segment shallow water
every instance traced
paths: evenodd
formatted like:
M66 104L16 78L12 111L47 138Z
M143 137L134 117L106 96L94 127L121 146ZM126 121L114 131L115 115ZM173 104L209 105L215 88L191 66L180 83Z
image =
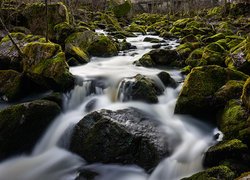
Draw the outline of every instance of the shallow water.
M155 80L160 86L165 87L157 77L156 74L162 71L161 69L151 68L137 67L132 63L151 50L152 44L142 41L146 36L139 35L137 38L127 38L127 41L135 45L137 49L121 52L118 56L109 58L101 58L93 57L90 63L85 65L71 68L70 71L77 76L78 83L72 91L64 95L64 110L54 121L41 139L34 148L33 152L29 155L24 155L12 158L0 164L0 179L6 180L9 179L13 180L62 179L64 180L73 179L77 176L79 169L83 169L98 172L97 180L176 180L202 170L202 162L203 154L208 147L215 143L213 136L217 131L214 127L200 122L192 117L186 116L178 116L173 114L177 96L181 88L182 84L180 83L176 89L170 88L166 88L163 95L159 96L159 103L155 104L149 104L134 101L122 102L121 95L123 91L120 85L121 80L135 76L137 74L145 75ZM88 164L80 157L67 151L74 126L80 120L88 113L96 110L105 109L116 110L128 107L135 107L147 112L163 123L162 127L170 136L171 142L180 141L173 154L161 162L150 175L138 166L130 165L94 164ZM183 78L178 70L172 69L166 70L177 82L182 82ZM165 41L174 49L178 44L174 41ZM146 37L157 37L148 35ZM97 32L102 34L102 31Z

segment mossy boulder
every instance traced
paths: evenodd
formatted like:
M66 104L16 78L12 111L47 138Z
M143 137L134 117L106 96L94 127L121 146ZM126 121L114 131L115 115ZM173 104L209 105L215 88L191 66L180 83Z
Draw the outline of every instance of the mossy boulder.
M0 111L0 159L6 158L13 154L22 153L25 151L29 151L35 144L52 121L60 112L60 107L55 103L50 101L44 100L38 100L30 102L11 106L6 109Z
M45 36L46 30L46 25L47 23L45 13L46 13L45 8L46 8L44 3L32 3L34 4L29 4L22 10L22 14L24 18L23 22L24 20L25 27L27 27L33 34ZM61 3L53 3L48 5L48 35L49 39L55 39L55 37L54 26L60 23L65 22L69 23L69 17L68 12L66 6Z
M12 70L0 70L0 94L3 100L8 101L13 101L18 99L22 97L30 91L29 87L29 83L27 79L24 75L16 71Z
M208 116L215 113L218 109L216 109L214 104L213 97L216 91L224 85L225 85L227 81L232 80L245 80L249 77L243 73L229 69L214 65L209 65L211 66L206 66L193 68L190 74L186 78L184 84L177 100L177 103L175 109L175 113L190 114L198 116Z
M241 107L241 102L238 100L230 100L227 104L220 116L217 123L219 127L220 130L224 133L225 137L224 139L231 139L236 138L242 140L245 144L249 145L250 143L250 121L249 114L246 108L242 106Z
M250 78L248 78L244 85L242 96L241 98L243 103L247 109L248 108L250 111Z
M146 37L146 39L145 37L143 41L146 42L156 43L160 43L160 40L158 38Z
M45 88L63 91L73 87L74 83L74 79L73 75L69 72L69 68L66 62L65 55L62 51L60 45L48 42L49 43L33 42L26 45L23 50L25 57L22 61L23 69L24 73L35 83Z
M163 132L159 126L159 122L151 116L141 110L133 108L128 108L115 111L107 110L103 109L103 110L93 112L84 117L75 127L71 141L70 150L81 156L89 162L115 163L126 164L136 164L147 170L154 168L163 158L169 156L173 150L169 145L167 134Z
M105 26L109 32L110 30L114 31L122 31L121 25L119 23L117 19L114 15L115 14L111 14L101 13L101 20L105 25Z
M153 50L146 54L142 56L139 60L134 62L136 65L141 66L151 67L158 66L171 66L171 64L175 62L180 60L180 58L176 50L162 49L155 49L157 50Z
M242 174L241 173L240 177L236 178L236 180L247 180L250 176L250 172L246 172Z
M245 81L230 80L216 92L214 97L216 102L216 106L219 108L220 107L224 107L227 103L229 100L234 99L239 99L241 96L243 88L244 82Z
M222 141L215 145L209 148L205 154L204 163L205 166L210 167L216 166L222 164L226 162L224 161L237 161L243 164L244 162L243 163L244 155L245 157L248 152L248 148L247 145L243 144L242 141L241 141L237 139L232 139L234 140L228 140Z
M164 71L161 72L157 74L158 77L166 87L171 86L169 87L174 87L174 89L177 85L177 84L173 78L171 78L170 74Z
M188 22L189 24L189 22L193 20L190 18L183 18L185 19L180 19L174 22L173 25L174 26L180 28L185 28Z
M90 55L94 56L103 57L108 57L118 55L118 50L114 42L109 37L102 35L100 36L98 36L98 38L90 44L86 51L88 51Z
M132 4L130 0L126 0L122 3L116 4L116 3L114 4L113 2L113 6L112 9L116 17L120 18L124 16L129 15L127 14L131 11L132 7Z
M67 22L63 22L61 23L60 23L54 26L55 37L54 38L57 43L64 46L65 41L67 37L71 35L71 34L75 32L75 28L70 24Z
M20 71L22 71L21 63L22 58L18 51L13 44L8 36L6 36L1 40L0 45L0 69L12 69ZM12 38L21 50L30 42L45 42L45 38L43 38L40 36L26 35L22 33L11 33Z
M207 169L201 172L195 174L190 177L186 178L181 179L183 180L231 180L235 178L235 175L233 171L226 166L222 165L220 166L218 166Z
M194 42L198 42L198 41L197 37L192 34L190 34L186 36L181 39L181 43Z
M80 48L80 47L69 44L68 43L67 48L66 55L67 61L69 65L72 65L72 58L74 58L76 62L76 64L84 64L89 62L90 61L90 57L88 53L85 51L81 49Z
M189 57L185 60L186 65L188 65L192 67L207 65L207 61L206 61L203 59L202 59L204 48L200 48L196 49L190 53Z
M205 39L204 42L209 43L215 42L221 39L225 39L225 35L223 33L220 33L216 34Z
M184 60L188 58L191 52L195 50L196 49L200 48L202 45L202 44L198 42L195 42L191 43L190 42L182 44L176 48L176 50L182 59L184 59Z
M135 23L131 23L129 26L129 27L126 28L126 31L133 32L138 32L143 34L144 36L146 33L146 31L144 26L139 25Z
M156 103L158 102L158 98L157 95L159 95L163 93L164 89L162 89L159 87L157 85L153 80L145 76L139 74L134 77L130 78L127 78L122 81L121 82L119 86L119 94L118 96L121 101L125 101L124 102L133 100L138 101L143 101L149 103Z

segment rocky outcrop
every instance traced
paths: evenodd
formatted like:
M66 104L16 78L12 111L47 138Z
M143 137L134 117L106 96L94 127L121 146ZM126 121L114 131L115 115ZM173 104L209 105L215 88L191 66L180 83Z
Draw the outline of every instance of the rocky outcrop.
M60 112L60 107L55 103L51 101L43 100L38 100L30 102L11 106L4 110L0 111L0 159L4 159L11 155L18 153L21 153L25 151L30 150L48 126L52 121Z
M83 118L76 126L72 137L70 149L74 152L81 156L89 162L117 163L128 164L136 164L148 170L155 167L163 158L169 156L172 151L168 140L168 136L161 130L159 122L143 111L133 108L114 111L108 110L102 110L97 112L93 112Z

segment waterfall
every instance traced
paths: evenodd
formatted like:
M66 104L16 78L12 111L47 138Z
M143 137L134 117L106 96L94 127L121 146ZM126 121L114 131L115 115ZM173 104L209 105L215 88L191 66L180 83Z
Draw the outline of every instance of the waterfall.
M138 48L127 52L122 57L121 55L109 58L101 58L93 57L90 63L82 66L73 67L69 70L77 77L77 84L72 91L64 95L64 103L62 112L53 122L39 141L38 141L31 154L27 155L21 155L7 160L0 165L0 180L14 179L23 180L39 180L45 179L66 180L75 179L79 169L91 170L98 173L97 180L176 180L202 170L202 161L203 155L207 148L215 143L213 137L218 131L212 127L191 117L174 115L174 109L178 93L181 90L182 83L175 89L167 87L163 94L158 97L160 103L154 104L148 104L141 102L132 101L122 102L128 98L126 92L130 88L126 86L128 81L133 81L133 77L137 74L141 74L153 78L160 86L164 86L156 76L162 70L154 68L146 68L133 65L134 61L139 59L144 54L151 50L152 44L142 41L146 37L156 37L158 36L140 35L138 37L128 38L126 40L134 45ZM175 147L174 153L169 157L163 160L150 175L141 168L135 165L99 164L101 163L88 164L80 157L71 153L67 150L69 146L71 137L75 124L79 122L85 115L96 110L105 109L116 110L128 107L134 107L142 110L152 115L162 122L162 127L170 136L171 145ZM178 70L167 70L173 79L180 83L183 78ZM167 41L174 49L177 44L175 41ZM164 39L157 37L161 40Z

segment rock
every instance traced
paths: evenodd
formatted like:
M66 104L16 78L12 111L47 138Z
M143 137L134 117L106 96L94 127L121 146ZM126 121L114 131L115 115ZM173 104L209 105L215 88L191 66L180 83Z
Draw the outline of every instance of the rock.
M246 108L248 108L249 111L250 109L250 78L248 78L244 85L243 92L241 97L242 101Z
M209 43L215 42L221 39L225 39L225 35L223 33L220 33L216 34L205 39L204 42Z
M239 99L241 96L244 83L244 81L230 80L227 83L219 89L215 94L215 99L216 103L215 103L217 107L224 107L227 103L229 100L234 99Z
M192 34L188 35L184 37L181 39L181 43L195 42L199 42L198 41L197 37Z
M0 94L3 100L8 101L13 101L18 99L22 97L30 91L28 80L20 73L16 71L12 70L0 70Z
M77 63L81 64L85 64L89 62L90 60L89 54L85 51L81 49L77 46L72 45L68 45L67 47L66 54L67 52L66 57L70 59L67 59L67 62L70 62L69 65L77 65ZM72 59L73 57L76 61L77 62L72 64Z
M121 31L123 30L120 25L116 17L115 18L113 14L109 14L101 13L101 18L102 22L104 22L106 26L106 28L108 27L110 28L106 30L111 31L109 30L113 31Z
M45 13L45 4L43 3L32 3L34 4L29 4L23 9L21 13L23 17L23 23L32 33L32 34L45 36L46 30L46 25L47 23ZM52 4L48 4L48 23L49 21L48 30L48 35L49 39L55 39L55 35L54 26L60 23L66 22L67 24L69 21L69 15L66 6L61 3L54 3Z
M4 159L11 155L22 152L31 150L33 146L41 136L48 126L52 121L60 112L60 107L55 103L50 101L44 100L38 100L30 102L11 106L6 109L0 111L0 159Z
M103 57L108 57L118 55L118 51L116 46L114 42L106 36L102 35L100 36L98 36L98 38L90 44L87 50L88 51L90 55L94 56Z
M126 0L121 3L117 4L116 5L113 1L113 5L114 5L112 9L116 17L120 18L125 16L131 11L132 7L131 1L130 0Z
M160 43L160 40L156 38L146 37L146 39L145 37L143 41L146 42L156 43Z
M130 78L127 78L122 81L121 82L119 86L119 99L122 101L128 101L132 100L139 101L143 101L149 103L157 103L158 101L158 97L156 96L162 94L164 90L157 86L157 85L154 81L150 79L145 76L139 74L134 77Z
M0 69L12 69L20 71L22 71L21 63L20 63L22 59L16 48L14 46L8 36L6 36L1 40L0 45ZM11 35L13 39L20 49L23 50L23 49L28 43L33 42L45 42L45 38L43 38L40 36L26 35L22 33L11 33Z
M147 66L145 67L163 66L167 66L172 64L170 63L174 63L174 62L179 60L179 56L177 52L175 50L163 49L155 49L157 50L153 50L146 54L141 58L137 61L135 63L136 65Z
M226 166L222 165L221 166L217 166L212 168L207 169L201 172L195 174L190 177L181 179L184 180L231 180L235 178L235 173Z
M158 122L146 113L134 108L133 108L114 111L108 110L102 110L93 112L84 117L76 126L73 134L70 148L73 152L81 156L89 162L115 163L130 164L136 164L148 170L153 168L165 157L169 156L172 150L169 146L168 137L161 129Z
M62 109L63 107L63 101L64 97L63 93L57 92L53 92L43 98L41 99L43 100L47 100L57 103L57 105L61 107Z
M135 23L131 23L129 27L125 29L127 30L125 31L134 32L139 32L143 34L144 36L146 34L145 27L140 25L138 25Z
M74 79L73 75L69 72L69 68L67 64L65 59L65 55L62 51L60 46L58 44L50 43L33 42L28 44L24 47L23 52L26 58L22 60L23 70L28 77L35 83L43 87L50 89L64 91L69 89L73 87L74 83Z
M216 109L213 101L213 97L217 90L227 83L227 81L232 80L246 80L248 76L243 73L229 69L214 65L209 65L211 66L206 66L193 68L190 74L186 78L184 84L177 100L177 103L175 109L175 113L188 114L199 116L207 116L215 113L219 109Z
M206 61L203 59L202 58L203 53L204 49L202 48L198 48L191 52L187 59L185 61L186 64L192 67L195 67L200 66L207 65L207 61Z
M67 22L63 22L61 23L60 23L54 26L53 31L54 29L55 36L55 38L54 36L56 42L61 45L64 46L65 41L69 35L70 36L73 32L74 34L75 30L74 27Z
M119 43L119 50L121 51L123 51L127 50L132 49L132 47L131 43L128 42L124 39L123 41Z
M193 20L190 18L183 18L185 19L180 19L174 22L173 25L174 26L180 28L185 28L187 23L188 23Z
M165 86L168 87L168 86L173 87L175 88L177 85L177 84L173 78L171 78L170 74L164 71L161 72L157 74L157 75Z
M192 68L192 67L188 65L189 66L185 66L185 67L181 69L181 73L185 75L189 74L191 72Z
M250 145L250 133L249 129L250 129L249 123L250 121L249 114L246 108L242 107L240 102L237 100L230 100L226 106L221 114L221 115L218 120L218 124L219 128L223 133L225 137L223 138L226 139L232 139L236 138L242 140L244 144Z
M201 47L201 43L197 42L193 42L195 43L188 43L182 44L176 48L176 50L181 58L183 59L187 59L189 56L189 55L192 51Z
M209 148L205 154L204 163L205 166L207 167L211 167L219 165L227 161L232 161L230 160L237 161L238 161L239 164L243 164L244 162L244 155L245 157L248 152L248 148L247 145L243 144L240 140L236 139L232 139L234 140L227 140L220 142L217 144Z

